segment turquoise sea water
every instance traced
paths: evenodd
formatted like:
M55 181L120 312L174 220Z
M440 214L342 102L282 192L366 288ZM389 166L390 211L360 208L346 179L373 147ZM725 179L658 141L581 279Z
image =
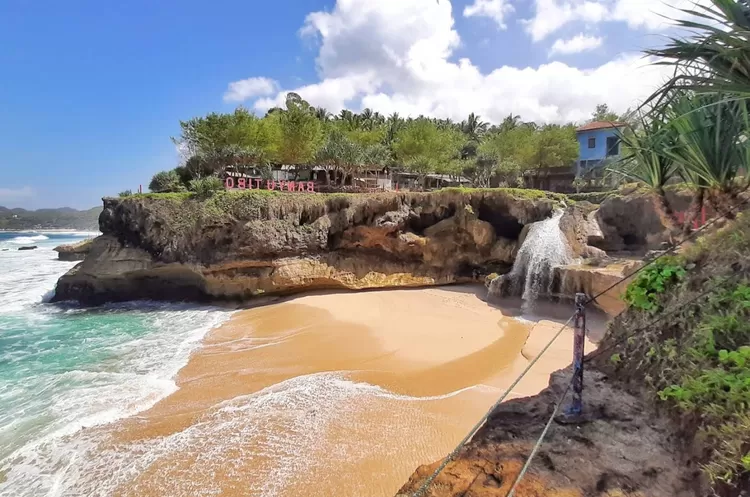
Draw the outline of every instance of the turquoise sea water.
M230 312L215 308L142 302L83 309L71 304L54 305L45 302L52 296L56 279L77 263L58 261L53 248L59 244L76 242L96 233L0 232L0 496L78 495L73 487L75 483L67 474L77 457L81 457L75 436L83 428L108 423L144 410L175 390L174 375L185 364L190 353L208 330L225 320ZM17 251L20 246L37 245L37 250Z

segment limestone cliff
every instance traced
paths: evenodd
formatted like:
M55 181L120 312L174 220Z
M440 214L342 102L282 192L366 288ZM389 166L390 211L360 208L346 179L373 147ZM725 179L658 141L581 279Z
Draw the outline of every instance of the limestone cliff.
M88 304L137 299L184 300L244 300L261 294L286 293L322 288L356 289L436 285L463 281L491 271L506 272L512 262L513 252L525 225L550 216L560 197L538 191L503 189L466 191L449 190L427 193L388 193L365 195L302 195L261 192L221 192L205 200L183 195L140 195L123 198L106 198L99 222L102 235L93 241L86 259L58 281L55 300L76 300Z

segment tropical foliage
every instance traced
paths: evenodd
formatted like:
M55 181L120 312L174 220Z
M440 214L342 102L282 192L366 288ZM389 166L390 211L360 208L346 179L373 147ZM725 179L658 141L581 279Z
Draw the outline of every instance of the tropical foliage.
M489 186L492 182L521 187L524 172L540 168L573 165L578 153L574 124L540 126L532 122L523 122L519 116L510 114L497 125L492 125L473 112L460 122L423 116L405 118L396 113L386 116L367 108L358 114L345 109L335 115L320 107L315 108L295 93L289 93L283 107L271 109L261 118L241 107L229 114L214 113L180 122L181 135L172 139L182 156L181 165L171 172L158 173L152 180L153 192L171 192L192 190L191 181L218 174L227 168L270 177L272 166L285 165L297 174L312 167L326 170L325 181L340 184L360 172L385 169L411 173L422 186L430 174L437 173L453 179L464 178L474 186ZM609 113L607 105L599 105L597 112Z
M748 105L747 100L750 95L750 4L747 0L711 0L710 6L696 5L692 10L684 10L685 19L677 20L678 25L691 31L689 38L672 38L665 47L647 51L657 58L659 64L673 65L676 74L650 98L650 108L644 109L640 121L621 134L625 152L622 161L614 166L619 173L642 182L654 192L655 202L667 226L676 229L678 224L663 188L669 182L683 181L693 191L693 201L682 230L688 233L706 201L718 212L732 219L739 194L749 188L747 169L750 164Z

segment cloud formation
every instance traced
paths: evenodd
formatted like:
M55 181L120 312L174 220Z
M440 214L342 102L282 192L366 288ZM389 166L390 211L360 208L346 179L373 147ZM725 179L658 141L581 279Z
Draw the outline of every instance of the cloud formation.
M287 91L295 91L312 104L336 113L343 108L357 110L367 107L385 114L393 112L415 116L422 114L461 120L474 111L491 122L499 122L510 113L521 115L523 119L544 122L580 121L587 119L598 103L607 103L615 112L622 112L634 106L665 79L669 69L653 65L639 54L622 55L598 67L581 69L556 61L534 67L502 66L485 73L467 57L454 61L451 57L461 41L456 30L450 2L426 2L422 0L338 0L333 11L309 13L301 32L305 36L315 37L320 45L317 61L319 79L318 83L283 90L256 100L251 104L259 113L283 103ZM582 4L581 9L592 19L599 15L596 10Z
M229 102L241 102L254 97L270 95L278 91L278 87L275 81L264 77L252 77L246 79L229 83L228 88L223 97L224 101Z
M514 12L515 10L508 0L474 0L474 3L465 7L463 13L464 17L483 16L492 19L500 29L506 29L507 25L505 21L506 16Z
M573 54L593 50L599 47L603 44L603 38L599 37L591 36L581 33L569 39L557 39L552 46L550 50L550 56L557 54Z
M527 31L535 42L541 41L570 23L585 23L590 25L605 22L624 22L632 29L645 29L653 32L666 30L673 26L672 18L686 16L679 9L691 8L696 5L707 5L711 0L534 0L534 13L533 18L523 21Z

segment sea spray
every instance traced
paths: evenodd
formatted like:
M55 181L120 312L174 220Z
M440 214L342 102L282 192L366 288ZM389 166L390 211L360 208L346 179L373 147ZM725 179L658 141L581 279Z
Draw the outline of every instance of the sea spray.
M531 224L528 232L519 250L510 273L497 278L490 283L490 293L498 295L521 295L525 307L531 307L541 294L550 294L552 290L553 279L555 267L571 263L572 259L571 251L566 239L559 226L563 211L557 211L551 218Z

